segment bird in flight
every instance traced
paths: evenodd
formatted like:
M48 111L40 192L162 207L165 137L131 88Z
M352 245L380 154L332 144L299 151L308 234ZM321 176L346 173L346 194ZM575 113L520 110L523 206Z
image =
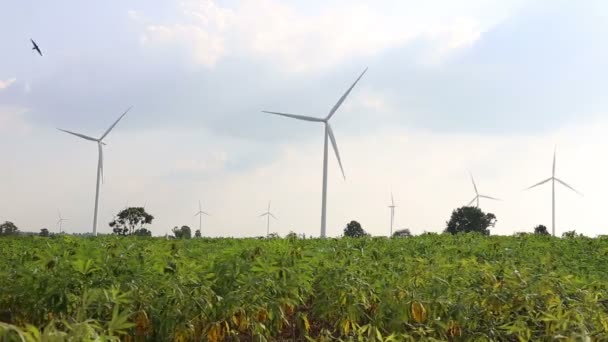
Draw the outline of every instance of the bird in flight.
M42 55L41 51L36 43L33 39L30 39L33 45L33 46L32 50L36 50L40 55L41 57Z

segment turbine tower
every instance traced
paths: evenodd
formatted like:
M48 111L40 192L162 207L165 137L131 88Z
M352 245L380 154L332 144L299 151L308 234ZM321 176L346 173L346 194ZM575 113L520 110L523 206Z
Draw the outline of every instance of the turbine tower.
M392 192L391 193L391 205L388 206L389 209L390 207L390 233L389 237L392 237L393 232L394 218L394 213L396 206L394 202L394 200Z
M270 206L271 202L269 200L267 211L263 213L258 217L261 217L266 216L267 218L267 235L266 235L268 238L269 233L270 217L274 218L275 220L277 219L270 211Z
M324 124L325 131L324 136L323 172L322 200L321 221L320 235L322 239L326 237L326 213L327 195L328 145L328 139L330 140L342 173L344 180L345 178L344 171L341 162L336 140L332 128L328 122L342 104L351 91L366 72L367 67L347 90L329 112L327 116L322 118L277 112L262 111L266 113L283 116L300 120L314 122L319 122Z
M552 182L552 235L555 236L555 182L557 182L568 188L581 196L583 195L581 193L563 181L555 177L556 165L556 149L554 149L553 163L552 170L552 175L551 177L529 187L524 190L528 190L534 188L550 181Z
M471 179L474 189L476 195L475 196L467 205L467 206L471 206L475 201L476 203L476 207L479 208L479 199L482 198L494 200L498 200L499 201L500 199L485 195L479 194L475 181L471 173L470 175Z
M61 235L62 231L62 225L63 221L67 221L68 219L63 218L60 211L58 210L58 219L57 223L59 226L59 232Z
M202 216L204 215L209 216L209 214L203 211L202 210L202 205L200 199L199 202L199 211L193 216L199 216L199 230L201 233L202 235Z
M103 145L105 145L103 140L112 130L121 119L130 111L132 107L129 107L104 133L100 138L94 138L83 134L77 133L62 129L58 128L59 130L76 136L87 140L96 142L98 146L98 155L97 178L96 183L95 204L94 208L93 229L93 235L96 236L97 234L97 219L98 213L99 193L100 185L103 181Z

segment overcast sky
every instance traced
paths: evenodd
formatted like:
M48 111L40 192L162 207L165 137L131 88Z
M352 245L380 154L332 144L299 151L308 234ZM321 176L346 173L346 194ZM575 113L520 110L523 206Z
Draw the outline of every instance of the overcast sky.
M9 1L0 8L0 221L11 220L23 230L37 231L45 226L56 232L57 210L62 210L67 232L88 232L92 225L97 156L95 144L58 131L57 127L99 137L129 105L134 108L105 140L105 182L101 187L99 232L110 232L107 222L124 206L143 206L156 217L151 227L154 235L164 235L175 225L199 228L196 216L199 198L211 216L204 220L203 236L257 236L265 234L265 219L259 217L270 199L276 219L270 229L283 235L291 230L315 236L319 234L321 198L323 125L263 114L263 109L323 117L366 66L369 70L331 121L347 177L343 181L335 156L329 155L328 236L339 236L348 221L357 220L373 235L388 235L391 190L396 200L396 228L409 228L415 233L443 230L452 210L469 202L475 195L468 173L472 171L482 194L498 197L504 201L481 201L481 208L498 216L493 235L532 230L536 224L551 225L551 184L525 192L521 190L550 176L553 150L557 145L557 176L584 194L580 196L561 186L557 186L557 234L573 229L590 236L608 233L604 195L608 190L606 151L608 144L608 46L608 4L604 1L517 0L409 1L310 0L300 1L256 0L169 0L45 1ZM38 42L44 57L31 50L30 37Z

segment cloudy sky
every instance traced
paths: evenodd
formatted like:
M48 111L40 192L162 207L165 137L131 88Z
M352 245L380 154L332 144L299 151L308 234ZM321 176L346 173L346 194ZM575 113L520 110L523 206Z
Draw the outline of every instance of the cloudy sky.
M56 229L57 211L62 210L67 232L91 231L97 156L95 144L55 130L59 127L99 137L128 106L135 106L105 141L105 175L100 204L100 232L108 232L111 216L126 206L143 206L155 217L151 230L161 236L178 224L198 228L198 199L212 216L204 220L204 236L257 236L265 234L265 220L259 217L270 199L277 219L270 228L283 236L291 230L315 236L319 234L322 167L323 125L263 114L261 109L324 116L364 68L370 68L332 120L346 175L343 181L335 156L329 157L328 236L339 236L348 220L358 220L372 235L388 235L390 191L396 200L396 228L409 228L415 233L443 230L452 210L469 202L475 196L468 172L475 176L481 193L501 198L501 202L481 201L481 208L499 217L494 234L530 231L537 224L551 225L551 188L549 184L526 192L521 190L550 176L553 149L557 145L557 176L583 193L583 198L561 186L557 187L557 234L573 229L591 236L608 233L604 195L608 190L608 164L604 158L608 143L608 86L608 4L604 1L519 0L407 1L312 0L300 1L258 0L189 0L179 1L113 0L93 2L24 0L6 3L0 11L0 219L13 221L23 230ZM32 51L29 39L34 37L45 55L41 57Z

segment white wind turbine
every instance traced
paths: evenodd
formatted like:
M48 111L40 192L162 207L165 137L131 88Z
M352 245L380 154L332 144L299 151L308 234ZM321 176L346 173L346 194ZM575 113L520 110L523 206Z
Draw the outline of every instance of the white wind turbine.
M63 222L69 220L64 218L63 218L60 211L58 210L58 219L57 223L59 226L59 232L61 235L62 231L62 224Z
M325 127L324 140L323 171L322 203L321 222L321 230L320 234L321 238L326 238L326 213L327 191L328 147L328 138L330 139L338 162L344 178L345 179L344 171L341 162L335 137L332 129L329 123L329 121L367 70L367 67L347 90L333 107L325 118L321 118L277 112L263 111L263 112L292 118L300 120L323 123Z
M58 128L59 130L76 136L87 140L96 142L98 146L98 159L97 174L96 187L95 202L93 224L93 235L96 236L97 234L97 221L98 211L99 193L100 183L103 182L103 150L102 145L106 145L103 140L111 131L122 118L130 111L132 107L129 107L104 133L100 138L94 138L83 134L77 133L62 129Z
M482 198L501 201L500 200L500 199L485 195L479 194L475 181L472 175L473 174L470 174L472 183L474 187L475 194L476 194L474 198L466 205L469 206L475 202L476 202L476 206L478 209L479 205L479 199Z
M392 237L393 231L394 218L394 214L396 206L394 202L394 200L392 192L391 193L391 205L388 206L389 209L390 207L390 233L389 237Z
M269 200L267 211L263 213L258 217L261 217L266 216L267 218L267 236L266 234L267 238L269 234L270 218L271 217L275 219L275 220L277 219L270 211L271 200L270 202Z
M556 149L554 149L553 163L552 170L552 176L549 178L529 187L524 190L528 190L541 185L550 181L552 182L552 235L555 236L555 183L556 181L566 187L578 194L582 196L582 193L581 193L563 181L555 177L556 165Z
M209 214L203 211L202 210L202 205L200 199L199 202L199 211L193 216L199 216L199 230L201 233L202 235L202 215L210 216L209 215Z

